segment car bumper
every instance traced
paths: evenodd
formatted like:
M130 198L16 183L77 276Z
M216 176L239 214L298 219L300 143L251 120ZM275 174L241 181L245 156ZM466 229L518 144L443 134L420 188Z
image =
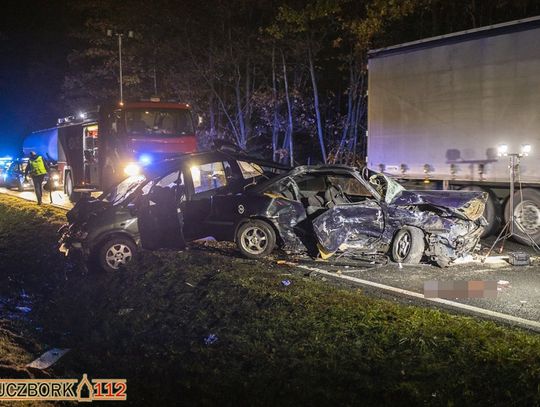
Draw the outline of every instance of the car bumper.
M485 226L476 222L460 220L453 225L447 233L437 234L432 234L429 238L429 248L428 252L434 260L440 256L453 260L464 257L475 252L479 249L479 242Z
M59 237L59 251L67 256L74 253L78 253L84 257L88 255L89 251L84 242L74 236L73 235L72 227L68 224L64 224L58 231Z

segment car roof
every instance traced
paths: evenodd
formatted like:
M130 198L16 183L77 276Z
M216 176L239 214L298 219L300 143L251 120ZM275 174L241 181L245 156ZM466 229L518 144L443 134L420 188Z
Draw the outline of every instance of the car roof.
M258 184L257 186L253 188L253 191L262 191L270 185L275 183L287 177L296 176L303 174L316 173L323 173L334 172L337 174L351 173L352 172L358 173L363 167L359 168L345 165L333 164L323 164L319 165L304 165L296 167L288 172L284 173Z
M245 161L258 164L262 166L268 166L274 168L285 170L292 170L289 166L266 160L243 153L229 152L213 150L214 151L208 151L184 154L177 157L166 159L147 166L144 170L145 175L150 176L158 176L168 171L171 171L182 166L185 162L202 163L207 162L232 160Z

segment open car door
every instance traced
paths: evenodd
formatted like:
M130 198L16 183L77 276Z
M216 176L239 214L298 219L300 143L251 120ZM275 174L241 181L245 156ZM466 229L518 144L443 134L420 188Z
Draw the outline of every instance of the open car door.
M182 230L183 228L183 205L185 201L185 188L181 171L177 170L168 174L161 178L151 182L143 189L143 193L139 201L138 208L138 224L142 248L152 250L161 248L176 249L181 249L185 248L185 242Z

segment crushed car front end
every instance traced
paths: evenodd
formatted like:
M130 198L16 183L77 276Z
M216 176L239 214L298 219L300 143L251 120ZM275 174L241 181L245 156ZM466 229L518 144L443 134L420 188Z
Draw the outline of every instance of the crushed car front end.
M487 194L480 192L434 191L405 191L393 202L397 209L408 211L406 224L418 227L424 231L426 247L425 255L441 266L446 266L457 260L475 252L479 249L479 242L487 222L482 217L487 199Z

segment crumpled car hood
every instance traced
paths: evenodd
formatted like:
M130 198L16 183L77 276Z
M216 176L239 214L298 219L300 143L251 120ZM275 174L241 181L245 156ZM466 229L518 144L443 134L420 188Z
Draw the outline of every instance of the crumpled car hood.
M110 204L101 200L92 198L81 198L71 210L67 212L67 218L69 223L78 222L80 223L85 222L92 216L100 213L107 209L110 205Z
M465 191L444 191L440 190L428 191L412 191L404 190L393 202L394 205L402 206L413 205L432 205L443 209L447 209L454 213L464 216L468 219L475 221L482 216L488 196L487 192Z

